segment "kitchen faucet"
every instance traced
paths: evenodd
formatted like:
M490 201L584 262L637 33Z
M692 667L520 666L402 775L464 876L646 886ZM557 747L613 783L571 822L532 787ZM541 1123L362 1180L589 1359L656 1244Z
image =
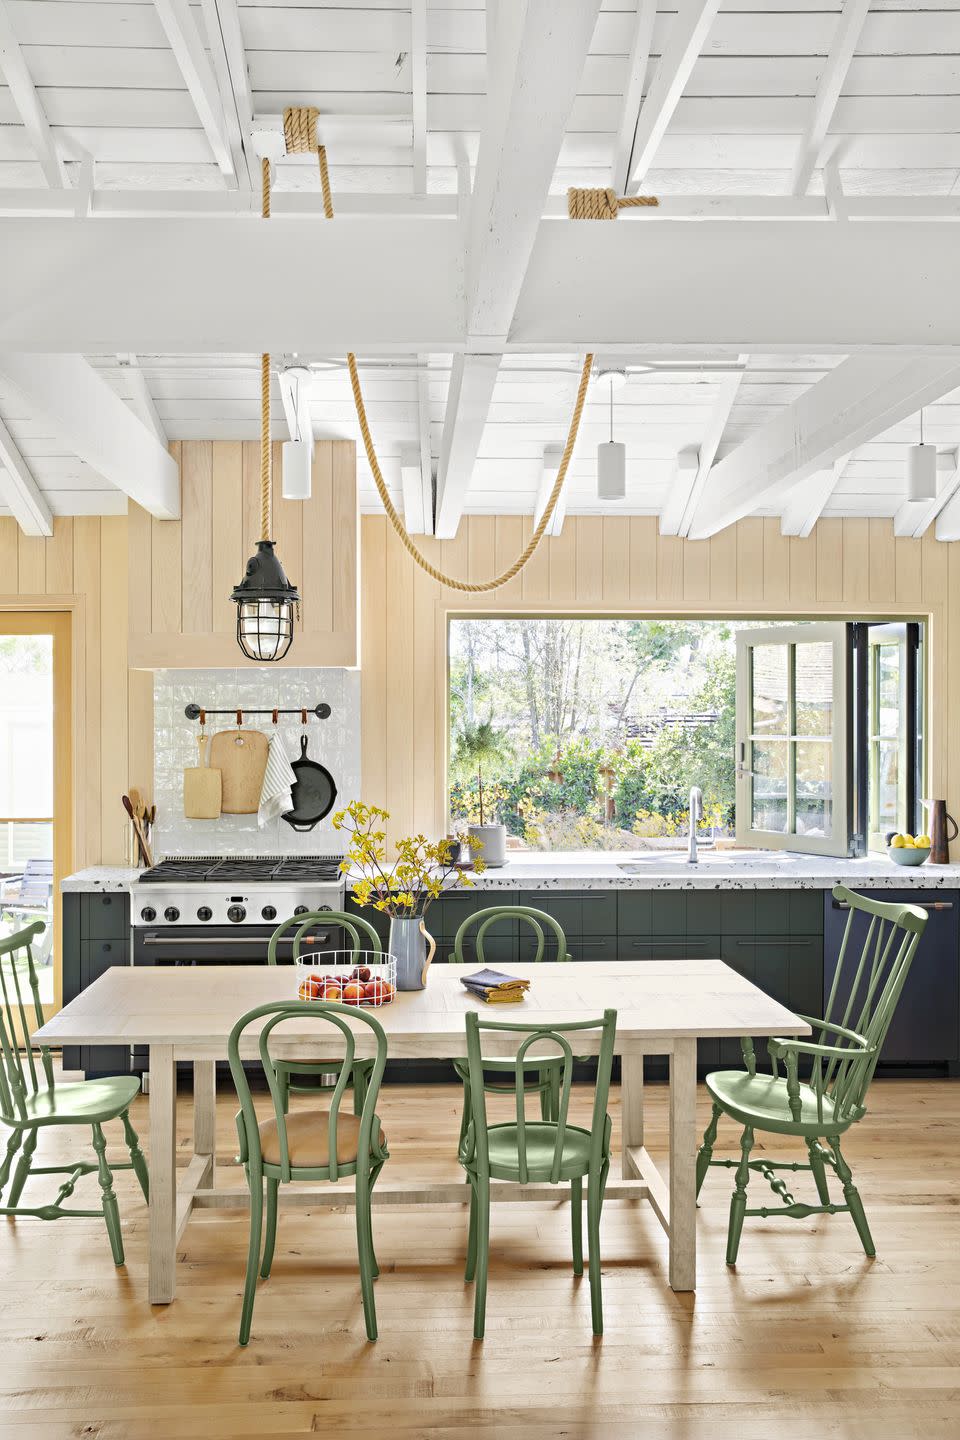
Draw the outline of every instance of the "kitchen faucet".
M688 863L697 864L697 824L703 817L703 801L702 792L699 787L695 786L690 789L688 806L689 812L689 826Z

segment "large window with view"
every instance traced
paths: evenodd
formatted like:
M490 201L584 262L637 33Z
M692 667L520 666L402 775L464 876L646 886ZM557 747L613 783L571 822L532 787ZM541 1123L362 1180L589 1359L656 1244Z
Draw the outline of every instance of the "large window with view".
M482 819L504 824L510 849L625 851L681 847L689 842L692 790L698 844L793 850L845 855L883 844L883 828L911 827L922 762L922 684L906 685L905 635L922 631L920 624L664 618L498 617L452 618L449 627L449 820L455 833Z

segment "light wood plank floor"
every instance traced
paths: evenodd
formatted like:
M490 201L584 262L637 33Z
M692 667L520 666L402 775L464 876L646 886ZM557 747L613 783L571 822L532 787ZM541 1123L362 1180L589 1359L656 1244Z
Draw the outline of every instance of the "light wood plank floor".
M246 1243L246 1215L207 1211L192 1220L181 1242L177 1302L151 1310L145 1302L146 1211L128 1171L118 1177L128 1264L115 1272L100 1221L0 1222L0 1435L15 1440L188 1440L312 1434L516 1440L664 1437L668 1440L826 1440L957 1440L960 1423L960 1087L946 1082L875 1082L869 1116L847 1148L879 1246L875 1262L865 1261L847 1215L799 1222L748 1220L736 1272L722 1263L731 1172L711 1172L699 1216L700 1282L696 1295L675 1296L667 1286L665 1237L647 1206L610 1203L602 1227L606 1334L596 1343L591 1336L588 1285L571 1274L567 1207L495 1206L486 1341L471 1340L472 1292L462 1281L466 1214L451 1207L376 1211L380 1343L369 1347L363 1335L352 1212L282 1212L274 1274L258 1291L252 1343L245 1352L235 1344ZM460 1092L451 1087L385 1090L380 1106L392 1154L387 1173L437 1177L458 1174L454 1154ZM665 1089L648 1088L648 1146L659 1156L665 1152ZM234 1154L233 1104L225 1094L218 1104L218 1149L222 1163ZM180 1097L181 1147L186 1155L191 1115L189 1097ZM38 1162L66 1153L60 1138L40 1146ZM733 1130L721 1131L719 1154L732 1154ZM138 1127L147 1139L146 1101L137 1101ZM238 1172L224 1162L219 1179L233 1185ZM810 1176L798 1176L798 1192L811 1190ZM94 1176L76 1194L97 1193ZM40 1197L50 1178L26 1192Z

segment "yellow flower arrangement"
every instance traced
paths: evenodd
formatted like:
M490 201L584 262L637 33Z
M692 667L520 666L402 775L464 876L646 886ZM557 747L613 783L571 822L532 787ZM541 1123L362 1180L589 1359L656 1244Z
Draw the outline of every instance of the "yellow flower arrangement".
M452 863L450 841L443 839L433 843L421 834L399 840L396 845L396 859L391 865L387 860L385 823L390 817L385 809L355 801L332 817L334 828L343 831L350 837L348 849L340 867L344 875L359 872L360 878L353 881L354 898L359 906L370 906L394 919L423 916L432 902L446 889L473 887L474 880ZM477 875L485 869L482 859L474 858L473 869Z

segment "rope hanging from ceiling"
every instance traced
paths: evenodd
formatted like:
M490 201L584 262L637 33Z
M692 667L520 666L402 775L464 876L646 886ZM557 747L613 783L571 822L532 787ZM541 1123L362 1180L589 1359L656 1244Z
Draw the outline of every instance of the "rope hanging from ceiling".
M465 593L488 593L507 584L523 569L538 547L549 525L561 495L576 442L593 364L593 354L585 355L576 399L558 472L545 509L527 544L514 562L497 576L482 582L467 582L446 574L431 563L415 545L393 504L382 473L369 427L355 354L348 353L347 361L356 413L366 454L381 502L398 537L414 561L430 577L446 587ZM325 218L333 220L334 214L325 146L319 143L317 131L318 111L311 107L288 107L284 112L283 123L286 152L292 154L317 152ZM568 207L571 218L616 219L620 206L655 205L659 202L653 197L616 197L615 192L607 190L569 190ZM264 215L269 215L269 163L264 160ZM269 427L269 389L267 385L264 403Z

